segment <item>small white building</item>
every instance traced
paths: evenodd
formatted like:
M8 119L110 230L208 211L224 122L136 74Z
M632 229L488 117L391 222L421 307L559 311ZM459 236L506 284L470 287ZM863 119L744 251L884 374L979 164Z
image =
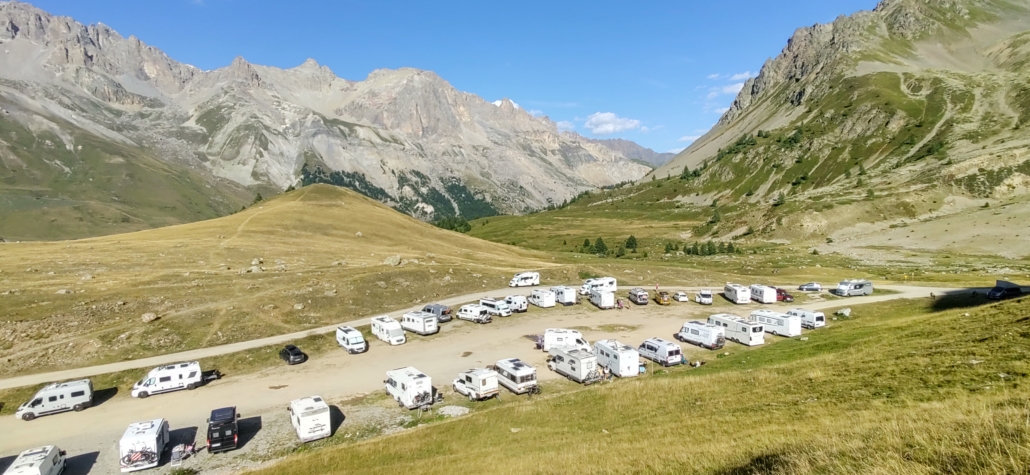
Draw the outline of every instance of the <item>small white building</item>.
M133 423L129 425L119 442L119 459L121 472L130 472L157 467L160 462L163 453L169 446L170 438L169 423L163 419L153 420Z
M509 283L509 287L514 287L535 286L540 284L540 274L537 272L523 272L521 273L515 274Z
M780 336L792 337L801 335L802 324L801 323L801 317L763 309L751 312L749 319L750 321L762 324L765 332Z
M813 329L823 327L826 325L825 316L823 312L809 310L801 308L797 308L786 311L787 314L801 317L801 323L803 328Z
M591 347L579 331L575 330L555 328L550 328L545 330L542 340L541 349L546 352L556 348L578 348L587 351L591 351Z
M600 366L608 369L613 375L621 377L633 377L639 375L640 360L640 356L637 350L614 339L601 340L594 343L594 353Z
M724 294L727 299L733 303L738 304L749 304L751 297L750 292L748 288L742 285L733 283L727 283L724 288Z
M600 290L593 290L590 294L590 302L600 309L605 310L615 308L615 295L613 292Z
M297 435L301 442L309 442L331 436L331 414L328 404L319 396L312 396L293 400L288 407L291 423Z
M498 374L498 381L500 385L505 387L516 394L522 394L540 391L537 379L537 370L532 366L524 362L517 358L509 358L507 359L499 360L493 368Z
M435 334L439 332L438 320L436 315L431 313L418 311L403 314L400 321L402 329L424 336Z
M751 295L751 299L757 302L765 304L773 304L777 302L777 297L775 288L759 284L752 284L749 289Z
M725 332L726 339L748 346L755 346L764 344L764 329L761 323L751 322L739 316L728 314L718 314L708 317L708 323L716 325L722 326Z
M383 341L391 345L400 345L406 343L406 336L403 328L399 322L387 315L386 315L371 318L371 330L374 336Z
M554 291L542 289L533 289L528 299L528 303L541 308L548 308L555 307L556 303L556 296Z
M387 378L384 382L387 393L400 405L410 410L433 404L435 400L434 390L431 378L413 367L405 367L386 372Z
M696 321L689 321L684 323L680 331L676 336L679 341L695 345L712 350L719 349L723 347L725 343L725 332L722 326Z
M549 351L548 368L553 371L564 376L573 381L583 384L591 384L600 380L601 376L597 363L597 357L590 351L577 348L554 348Z
M29 449L22 452L14 460L10 466L4 471L3 475L60 475L66 467L66 453L54 445L49 445L41 447Z
M162 366L152 369L147 376L135 383L131 391L131 397L145 398L150 395L182 390L191 390L202 385L202 371L198 361L192 361Z
M570 287L562 286L550 287L550 290L555 293L556 302L565 306L575 305L577 302L576 290Z

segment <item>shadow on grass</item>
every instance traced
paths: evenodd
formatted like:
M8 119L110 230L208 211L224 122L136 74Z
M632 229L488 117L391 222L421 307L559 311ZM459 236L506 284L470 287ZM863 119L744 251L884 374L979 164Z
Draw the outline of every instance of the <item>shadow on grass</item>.
M768 474L778 474L791 472L790 468L790 463L782 456L778 454L762 454L752 458L745 464L720 470L712 473L719 475L745 475Z
M929 297L934 299L931 309L936 312L956 309L969 308L995 303L998 301L987 299L986 294L989 289L977 288L969 288L941 294L928 294Z

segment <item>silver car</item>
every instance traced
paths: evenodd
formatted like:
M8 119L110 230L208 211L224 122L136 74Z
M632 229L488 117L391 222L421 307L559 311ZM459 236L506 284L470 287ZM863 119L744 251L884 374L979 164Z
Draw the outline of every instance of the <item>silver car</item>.
M818 283L806 283L799 286L798 290L802 291L811 292L817 292L822 290L822 286Z

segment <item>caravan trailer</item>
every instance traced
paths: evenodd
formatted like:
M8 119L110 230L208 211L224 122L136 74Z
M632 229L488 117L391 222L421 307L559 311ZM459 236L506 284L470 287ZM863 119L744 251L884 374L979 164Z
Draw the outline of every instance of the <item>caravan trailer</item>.
M590 295L591 291L598 290L612 292L617 291L617 280L612 277L600 277L602 278L591 279L587 279L582 286L579 292L580 294L585 296Z
M53 445L29 449L20 453L3 473L3 475L60 475L64 470L66 466L66 452Z
M756 346L764 343L764 329L761 324L749 321L735 315L725 314L718 314L708 317L708 323L716 325L722 326L725 332L726 339L748 346Z
M328 405L319 395L292 400L288 408L291 422L301 442L309 442L331 436L331 413Z
M873 292L873 285L870 281L862 279L856 280L845 280L839 283L835 291L837 295L845 297L871 295Z
M554 348L578 348L587 351L591 351L589 343L585 340L580 332L575 330L550 328L546 329L542 339L541 348L544 351L549 351Z
M393 346L406 343L406 336L401 324L388 315L371 318L371 330L374 335L381 340Z
M131 472L156 467L159 463L164 450L169 448L170 437L169 424L165 419L157 419L148 421L132 423L128 427L119 442L119 459L121 472Z
M535 286L540 284L540 274L537 272L524 272L513 275L515 276L509 281L509 287L514 287Z
M152 369L147 376L135 383L131 391L131 397L146 398L150 395L181 390L185 389L190 390L202 385L202 372L198 361L192 361L162 366Z
M802 308L797 308L785 312L789 315L797 316L801 318L801 324L803 328L813 329L825 326L825 316L823 312L807 310Z
M29 422L39 416L74 410L78 412L91 406L93 402L93 388L91 380L86 379L75 381L49 384L41 389L28 401L22 404L16 411L15 416Z
M551 291L555 293L556 302L565 306L575 305L577 302L576 290L570 287L562 286L549 288Z
M686 363L679 345L673 342L658 338L651 338L646 340L638 347L638 351L641 356L651 360L664 366L672 366Z
M336 340L339 346L347 350L351 354L357 354L362 353L368 350L368 344L361 332L349 326L338 327L336 331Z
M727 283L724 288L724 296L730 301L735 304L748 304L751 298L749 289L742 285L731 283Z
M590 302L601 310L611 309L615 307L615 295L613 292L598 290L593 290L590 294Z
M676 337L679 341L692 344L712 350L721 349L725 343L725 332L723 327L698 321L685 322Z
M537 379L537 370L532 366L523 362L517 358L507 358L509 359L499 360L493 368L498 374L498 381L500 385L505 387L516 394L535 393L539 393L539 385Z
M384 382L387 393L401 406L411 410L428 405L432 405L435 401L431 378L413 367L405 367L386 372L387 378Z
M532 304L541 308L550 308L556 306L556 296L554 291L542 289L534 289L531 293L528 299L528 303Z
M801 327L802 329L801 317L768 310L756 310L751 313L749 317L750 321L759 323L763 325L765 331L774 335L781 336L792 337L801 335Z
M613 375L621 377L631 377L639 375L640 358L639 352L635 349L616 340L615 339L596 341L594 347L594 353L597 358L598 365L607 368Z
M438 320L434 314L420 311L416 311L403 314L401 318L401 327L405 330L424 336L435 334L439 332Z
M777 294L775 288L758 284L750 285L749 291L751 295L751 299L759 303L766 304L773 304L777 302Z
M475 368L459 373L457 378L453 381L452 386L455 392L468 397L470 401L482 401L499 395L498 382L498 373L490 369Z
M548 364L549 369L568 378L573 381L587 385L599 381L601 377L597 363L597 358L591 351L578 348L554 348L549 351Z

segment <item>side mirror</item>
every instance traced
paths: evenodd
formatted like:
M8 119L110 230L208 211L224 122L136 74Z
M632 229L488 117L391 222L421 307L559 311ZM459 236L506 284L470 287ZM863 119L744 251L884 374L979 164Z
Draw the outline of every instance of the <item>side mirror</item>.
M210 423L210 419L208 417L206 420L206 423Z
M68 453L64 450L59 450L59 455L64 456L68 455L66 454Z

